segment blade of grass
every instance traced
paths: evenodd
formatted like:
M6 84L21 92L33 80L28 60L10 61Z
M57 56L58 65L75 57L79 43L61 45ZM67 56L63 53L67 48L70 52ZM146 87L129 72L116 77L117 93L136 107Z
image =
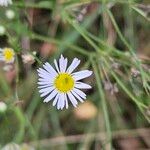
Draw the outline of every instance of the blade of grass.
M105 121L106 130L108 138L109 143L110 145L110 149L112 149L112 143L111 145L112 137L110 123L109 119L109 115L107 106L105 97L104 92L102 86L101 80L98 70L99 70L94 61L92 60L91 59L92 66L95 74L97 86L98 88L99 94L101 101L101 103L104 115Z
M150 18L147 17L146 13L145 13L140 9L138 7L134 6L131 5L131 8L136 12L146 19L148 21L150 21Z
M28 36L32 39L48 42L50 43L54 43L60 45L65 45L65 46L70 48L75 51L80 53L86 56L87 56L91 55L85 51L87 50L84 50L84 49L72 44L68 43L64 43L63 41L52 38L47 37L33 33L32 34Z
M56 108L52 108L51 111L48 112L50 117L50 121L51 120L54 132L53 131L54 135L55 135L59 136L57 135L61 136L59 135L63 136L64 135L62 130L61 127L59 118L58 113L59 112L54 109ZM61 149L63 150L67 150L68 148L67 149L67 145L66 141L63 141L60 146L61 146Z
M108 62L104 59L103 59L106 65L106 66L110 71L112 75L118 84L124 91L131 99L132 101L133 99L133 101L137 106L143 115L147 120L150 124L150 119L147 117L143 111L143 108L145 110L149 107L147 106L141 102L140 102L138 98L131 93L130 91L119 78L116 74L109 66Z
M114 26L120 38L125 45L129 50L132 55L133 56L137 66L141 73L141 75L143 82L143 86L145 89L148 95L149 95L150 89L150 87L147 82L145 78L145 75L142 67L141 64L140 60L138 59L135 53L132 48L128 43L122 34L118 26L112 13L107 7L105 7L107 12L110 17L110 19L111 19Z
M22 142L24 137L25 131L25 118L23 114L23 113L20 108L16 107L15 109L14 107L14 111L19 121L19 127L18 131L13 139L14 142L18 143Z
M88 135L93 132L95 125L96 120L95 122L95 120L91 120L87 126L87 128L85 128L85 135L83 141L79 146L77 149L80 150L85 150L83 149L87 150L91 148L90 147L92 142L93 137Z
M66 13L65 17L66 15L66 20L79 32L90 45L98 52L99 52L99 47L87 36L86 35L84 29L80 26L78 24L75 20L72 20Z

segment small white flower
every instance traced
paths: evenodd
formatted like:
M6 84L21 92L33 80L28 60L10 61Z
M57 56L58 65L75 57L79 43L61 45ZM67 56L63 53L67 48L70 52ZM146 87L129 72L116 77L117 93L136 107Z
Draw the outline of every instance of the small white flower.
M13 49L9 48L5 48L1 49L0 47L0 61L4 61L6 63L13 63L15 59L15 53Z
M0 6L6 6L6 7L10 4L12 4L12 0L0 0Z
M0 25L0 35L4 35L6 30L4 26Z
M3 102L0 101L0 112L2 113L6 111L7 109L7 105Z
M86 70L75 72L73 74L73 72L77 67L80 63L80 60L76 58L74 58L70 66L67 69L68 60L69 59L65 58L61 55L61 57L58 64L56 60L54 60L54 65L55 63L56 71L47 61L43 66L43 68L40 68L36 71L38 71L39 79L38 85L40 90L39 90L41 97L47 96L44 100L46 103L52 100L53 100L53 106L57 105L57 109L63 109L64 107L68 108L68 101L70 101L74 107L76 107L78 103L77 99L78 100L81 102L83 102L86 98L86 94L79 89L89 89L92 87L89 85L85 83L78 81L90 76L92 73L92 71Z
M14 19L15 15L15 12L14 11L9 9L10 10L6 10L5 14L7 18L11 20Z

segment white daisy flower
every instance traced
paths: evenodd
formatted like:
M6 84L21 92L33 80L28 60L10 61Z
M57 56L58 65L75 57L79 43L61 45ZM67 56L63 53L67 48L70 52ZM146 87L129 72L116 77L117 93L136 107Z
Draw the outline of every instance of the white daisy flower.
M36 71L38 71L39 78L38 87L40 89L39 92L41 97L45 97L44 102L46 102L46 103L52 100L53 100L53 106L57 105L57 109L61 109L61 111L64 107L68 108L68 101L70 101L74 107L76 107L78 103L77 99L78 100L81 102L83 102L86 98L86 94L79 89L89 89L92 87L89 85L79 81L85 78L90 76L92 73L92 71L86 70L75 72L73 72L77 67L80 63L80 60L76 58L74 58L70 66L67 69L68 60L69 59L65 58L61 55L60 59L58 64L56 60L54 60L54 65L55 63L56 71L47 61L43 66L43 68L40 68Z
M5 48L1 49L0 47L0 61L3 61L7 63L13 63L15 59L15 53L13 49L9 48Z
M0 0L0 6L6 6L6 7L10 4L12 4L12 0Z

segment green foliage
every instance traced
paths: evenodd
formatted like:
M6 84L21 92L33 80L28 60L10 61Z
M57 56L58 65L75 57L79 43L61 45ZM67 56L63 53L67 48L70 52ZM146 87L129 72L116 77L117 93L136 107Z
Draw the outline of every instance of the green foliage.
M114 132L118 130L137 128L148 126L150 119L148 113L150 105L150 72L148 68L150 64L149 60L140 59L138 52L139 40L140 33L138 33L139 27L142 32L146 33L149 22L149 18L145 9L141 10L141 5L145 6L144 3L139 4L138 1L108 0L97 1L93 2L90 0L74 1L76 0L62 1L39 1L35 2L31 1L21 1L14 0L13 5L9 7L15 11L16 15L14 19L10 20L5 16L5 11L9 8L0 8L0 24L6 28L5 36L0 36L0 42L1 46L12 47L15 51L17 55L17 60L15 64L17 74L12 84L7 81L4 71L1 68L0 77L0 99L6 102L9 108L5 114L0 114L0 145L3 146L8 143L14 142L19 144L25 142L29 143L39 149L73 149L74 145L78 149L92 149L92 145L95 140L88 134L103 132L105 133L105 138L100 140L103 148L114 149ZM71 105L68 110L58 111L49 104L44 104L38 93L37 84L37 74L36 69L45 61L52 62L54 57L57 58L62 53L70 58L78 57L83 60L80 67L86 69L92 69L94 73L93 77L89 81L93 87L92 91L87 91L88 97L95 105L98 112L96 117L88 121L81 121L77 120L73 113ZM39 50L42 43L48 43L56 45L56 50L52 55L47 58L43 58L40 54ZM34 65L23 65L21 58L21 54L26 53L31 53L36 50L38 54L34 56L36 61ZM86 136L80 141L73 140L69 143L66 138L58 142L56 138L49 141L51 142L41 141L58 136L64 137L75 134L82 134ZM114 95L111 95L105 88L106 81L112 85L116 84L118 89L118 94L110 87ZM29 46L23 46L23 38L27 38ZM129 111L128 107L134 110L136 111ZM109 43L109 37L113 41ZM138 22L139 16L142 21ZM131 116L128 118L124 117L127 115ZM83 9L86 9L85 14Z

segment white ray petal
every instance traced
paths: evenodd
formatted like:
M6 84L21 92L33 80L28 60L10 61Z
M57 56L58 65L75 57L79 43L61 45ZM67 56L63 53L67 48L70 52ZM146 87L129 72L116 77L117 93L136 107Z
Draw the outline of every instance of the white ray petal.
M54 69L50 64L46 62L44 66L43 64L43 66L51 75L55 77L57 74L57 73Z
M60 72L63 72L64 68L63 70L64 66L64 58L62 54L59 60L59 68Z
M49 87L41 89L38 91L41 93L54 90L54 87Z
M61 106L61 95L60 93L57 104L57 109L59 110Z
M54 59L54 63L57 71L59 73L60 72L56 59Z
M68 61L67 57L64 61L64 68L63 72L65 72L67 68Z
M41 81L37 82L38 84L39 85L52 85L52 82L48 81L50 82L46 81Z
M66 107L67 110L68 108L68 99L66 93L64 95Z
M53 83L52 80L53 79L42 78L40 78L37 80L43 82L41 81L45 82L43 81Z
M36 83L40 86L44 86L45 85L49 86L49 84L47 84L44 82L38 82Z
M45 82L38 82L36 83L40 86L45 86L43 85L48 86L50 85L48 84L43 83Z
M39 77L43 79L51 79L52 81L52 78L50 76L41 74L38 74Z
M71 92L68 92L67 94L69 98L69 99L73 105L75 108L78 103L74 96L73 96Z
M52 100L56 95L58 92L56 89L52 91L47 98L44 99L44 102L48 102Z
M40 68L36 70L39 72L37 73L44 75L48 75L49 77L50 73L45 70L46 69Z
M51 84L52 85L46 84L48 85L41 85L37 87L40 89L50 87L53 85Z
M59 64L60 72L64 73L66 71L68 60L67 58L65 59L62 54L61 57L59 60Z
M63 109L65 105L65 103L64 94L62 92L59 97L57 105L57 109Z
M80 102L84 102L84 99L82 98L76 93L72 90L71 92Z
M76 82L75 85L76 88L83 89L90 89L93 88L89 85L85 83L81 82Z
M58 101L60 94L58 93L55 98L52 105L55 106Z
M40 90L39 91L40 94L41 92L40 96L43 97L47 95L54 90L54 87L46 87L48 88L44 88Z
M91 76L92 72L92 71L87 70L83 70L83 71L76 72L72 74L75 80L77 81L88 77Z
M76 58L74 58L71 64L68 68L66 72L71 73L75 70L80 63L80 60Z
M65 104L65 97L63 92L62 97L61 106L61 110L64 108Z
M52 77L47 75L39 74L38 74L40 81L48 81L53 82L55 78Z
M75 88L73 88L73 91L77 94L84 99L86 99L86 94L80 90Z
M52 75L45 70L41 68L39 68L38 70L37 68L38 74L41 78L53 78L53 76L50 76Z

